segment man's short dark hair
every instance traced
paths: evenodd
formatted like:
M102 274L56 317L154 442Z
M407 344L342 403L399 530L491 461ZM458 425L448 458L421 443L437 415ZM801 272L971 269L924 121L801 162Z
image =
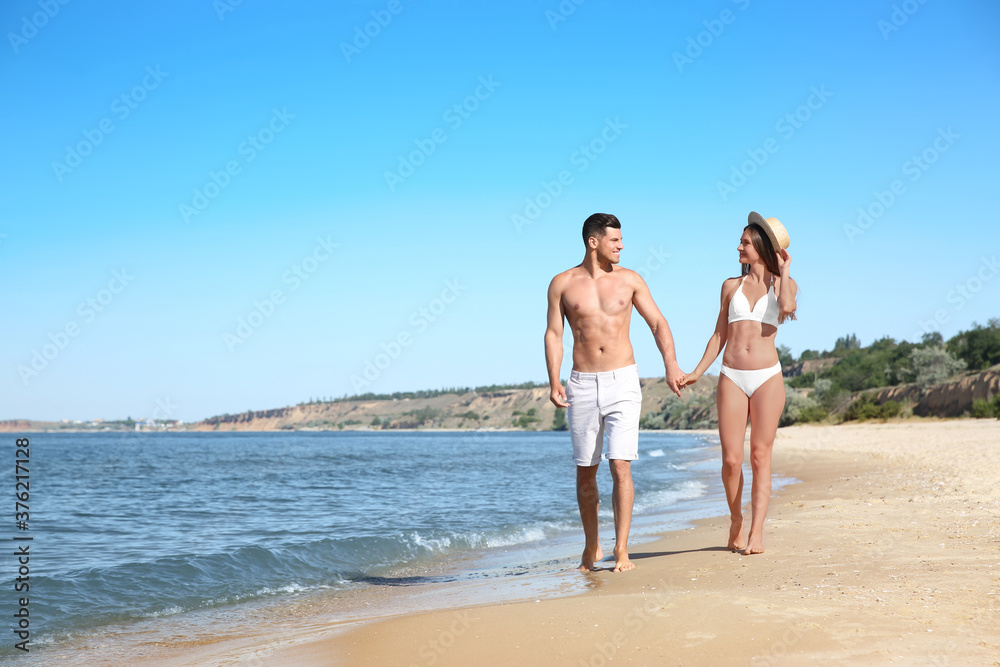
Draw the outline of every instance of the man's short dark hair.
M601 213L595 213L587 218L583 226L583 238L585 245L589 245L588 241L590 237L602 238L607 234L606 230L608 227L620 229L621 225L617 217L611 214Z

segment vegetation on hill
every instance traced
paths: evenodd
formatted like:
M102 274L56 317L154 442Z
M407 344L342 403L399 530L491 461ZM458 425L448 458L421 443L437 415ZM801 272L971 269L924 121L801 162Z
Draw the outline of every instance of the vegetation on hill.
M308 401L299 403L298 405L313 405L354 401L398 400L407 399L420 399L433 398L445 395L461 395L472 392L482 394L500 391L548 387L547 383L524 382L519 384L490 385L474 387L456 387L406 392L396 392L389 394L366 393L335 398L331 397L323 398L312 398Z
M809 394L789 394L781 424L824 420L832 413L840 413L844 420L885 419L901 415L904 407L894 400L878 405L873 393L863 393L852 401L851 396L860 392L913 382L924 391L932 386L947 381L962 372L983 370L1000 362L1000 318L992 318L985 326L974 323L969 330L960 332L946 342L938 332L923 335L920 343L898 342L887 336L863 348L853 334L837 339L833 350L820 353L805 350L798 360L835 357L837 362L825 370L788 379L785 384L792 389L813 389ZM985 401L977 410L985 416L989 403Z
M918 344L883 337L865 348L854 333L837 338L832 350L819 351L806 349L796 359L786 346L778 346L779 358L785 370L797 363L832 358L835 362L817 370L786 379L786 404L780 422L781 426L827 420L834 416L843 420L887 419L903 415L907 407L893 400L879 404L873 390L914 382L923 390L949 380L963 371L980 371L1000 362L1000 318L993 318L985 326L977 324L946 341L936 332L924 335ZM643 416L642 428L717 428L717 415L714 409L714 395L686 394L681 398L670 396L661 409ZM972 405L971 416L1000 418L1000 395L991 400L978 400Z

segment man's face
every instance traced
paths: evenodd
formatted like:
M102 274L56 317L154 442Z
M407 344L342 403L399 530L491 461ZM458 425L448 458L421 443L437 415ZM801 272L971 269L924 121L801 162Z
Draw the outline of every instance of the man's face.
M608 261L615 265L620 262L620 252L623 248L621 230L610 227L607 227L604 236L599 238L593 237L597 242L597 252L599 261Z

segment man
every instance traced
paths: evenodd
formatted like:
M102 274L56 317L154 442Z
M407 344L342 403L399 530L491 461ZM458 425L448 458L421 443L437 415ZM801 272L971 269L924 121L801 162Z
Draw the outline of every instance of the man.
M579 570L591 572L604 556L599 543L597 470L601 459L605 432L608 440L607 454L613 479L613 504L616 542L614 572L630 570L636 566L629 560L628 541L634 497L630 463L638 457L638 432L641 403L640 382L628 333L633 305L649 325L663 358L668 386L679 396L678 381L684 377L676 362L672 336L666 320L655 305L647 285L636 272L618 266L622 245L621 226L615 215L596 213L585 221L582 233L587 252L581 264L555 276L549 285L545 352L551 392L550 399L557 407L568 408L568 419L577 471L577 499L586 539ZM560 379L564 317L573 331L573 371L564 391Z

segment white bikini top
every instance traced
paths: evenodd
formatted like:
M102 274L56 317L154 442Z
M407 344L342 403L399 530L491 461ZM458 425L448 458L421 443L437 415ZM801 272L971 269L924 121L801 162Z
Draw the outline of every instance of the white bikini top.
M759 299L752 309L742 289L746 276L744 276L738 288L730 300L728 318L729 323L746 320L759 322L778 327L779 308L777 298L774 292L772 275L771 285L766 295ZM760 307L763 302L764 308Z

